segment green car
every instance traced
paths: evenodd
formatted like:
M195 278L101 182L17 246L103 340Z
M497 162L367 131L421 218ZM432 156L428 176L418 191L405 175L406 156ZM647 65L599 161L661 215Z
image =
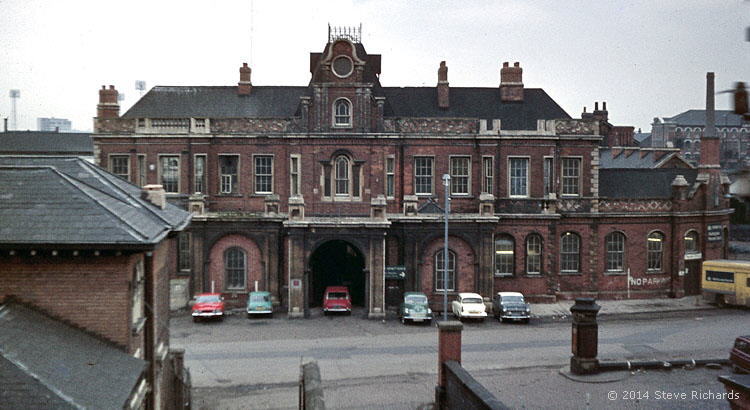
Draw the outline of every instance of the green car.
M429 307L428 298L423 292L406 292L404 295L404 299L399 308L399 316L402 324L406 324L406 321L418 322L431 321L432 317L432 311Z
M270 292L264 291L255 291L249 293L248 297L247 308L247 314L248 318L249 318L255 315L272 315L272 305L271 296Z

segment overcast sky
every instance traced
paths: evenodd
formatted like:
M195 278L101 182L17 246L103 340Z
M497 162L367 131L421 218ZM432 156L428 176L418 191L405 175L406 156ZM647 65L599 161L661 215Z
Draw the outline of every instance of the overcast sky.
M727 90L737 81L750 81L750 45L743 32L750 23L750 0L595 0L397 1L393 0L307 1L254 0L209 2L186 0L71 1L0 0L0 117L11 117L10 89L19 89L21 96L17 103L18 129L36 129L36 117L69 118L77 130L91 130L100 86L112 84L126 96L120 113L124 113L140 96L134 81L145 80L148 89L156 85L236 85L241 62L250 62L254 85L306 85L309 80L309 52L321 52L327 40L327 25L362 25L364 45L369 54L382 54L381 83L385 86L435 86L439 61L447 60L450 86L498 86L502 61L521 62L525 87L544 88L571 116L579 117L584 105L592 110L594 101L606 101L613 125L631 125L649 132L653 117L670 117L688 109L705 107L705 72L716 72L716 90ZM717 95L717 109L730 109L730 94Z

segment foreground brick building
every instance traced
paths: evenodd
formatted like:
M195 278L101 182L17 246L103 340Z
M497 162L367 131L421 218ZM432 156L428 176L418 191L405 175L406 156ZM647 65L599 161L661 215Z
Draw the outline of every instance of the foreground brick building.
M600 169L599 150L609 128L595 115L574 120L541 89L524 87L520 64L503 63L499 87L450 87L446 63L439 64L436 87L386 88L379 83L381 55L366 53L356 31L332 30L322 53L310 53L311 80L306 87L253 86L250 68L243 64L236 87L155 87L121 116L114 87L101 88L94 135L97 163L137 184L163 184L170 199L195 213L188 235L181 237L181 272L173 280L189 284L193 292L215 289L239 305L249 289L269 290L291 316L301 316L307 307L319 305L324 286L341 283L351 287L355 303L365 307L370 317L383 317L386 307L397 302L402 290L420 290L439 301L441 292L475 291L487 296L497 291L522 291L533 300L548 301L586 294L604 298L679 296L698 292L699 260L723 256L728 217L725 180L720 174L715 143L705 142L701 168L629 169ZM448 266L443 264L442 174L450 174L451 213ZM450 280L442 282L446 267Z
M0 378L0 391L9 392L10 407L36 408L37 389L58 400L68 401L71 408L180 408L181 374L175 374L176 367L169 346L169 279L176 266L177 234L189 224L190 214L165 202L163 190L156 186L144 191L76 156L0 155L0 314L3 318L0 341L0 373L13 375Z

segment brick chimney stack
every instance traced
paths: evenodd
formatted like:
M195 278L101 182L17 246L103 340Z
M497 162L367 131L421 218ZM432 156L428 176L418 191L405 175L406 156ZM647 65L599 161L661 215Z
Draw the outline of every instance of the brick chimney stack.
M113 85L109 85L108 90L103 84L102 87L99 91L99 103L97 106L97 118L119 118L119 111L118 92Z
M445 61L441 61L438 73L437 93L438 97L438 104L439 108L444 109L449 108L449 84L447 76L448 74L448 69L446 65Z
M504 62L501 71L501 76L500 93L502 102L523 102L524 96L524 91L522 79L522 73L523 71L518 61L514 63L513 67L510 67L509 62Z
M700 157L700 168L720 168L720 163L719 158L720 141L717 135L715 125L714 76L713 72L707 72L706 99L706 109L705 113L706 117L704 132L701 138Z
M243 63L243 66L239 68L240 76L240 80L238 84L238 95L249 95L252 89L251 78L251 69L247 63Z

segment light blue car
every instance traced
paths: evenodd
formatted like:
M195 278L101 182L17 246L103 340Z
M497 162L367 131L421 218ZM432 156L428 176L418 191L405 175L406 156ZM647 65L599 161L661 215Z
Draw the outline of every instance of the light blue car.
M249 318L255 315L272 315L272 305L271 296L270 292L264 291L255 291L249 293L248 297L247 308L247 314L248 318Z

